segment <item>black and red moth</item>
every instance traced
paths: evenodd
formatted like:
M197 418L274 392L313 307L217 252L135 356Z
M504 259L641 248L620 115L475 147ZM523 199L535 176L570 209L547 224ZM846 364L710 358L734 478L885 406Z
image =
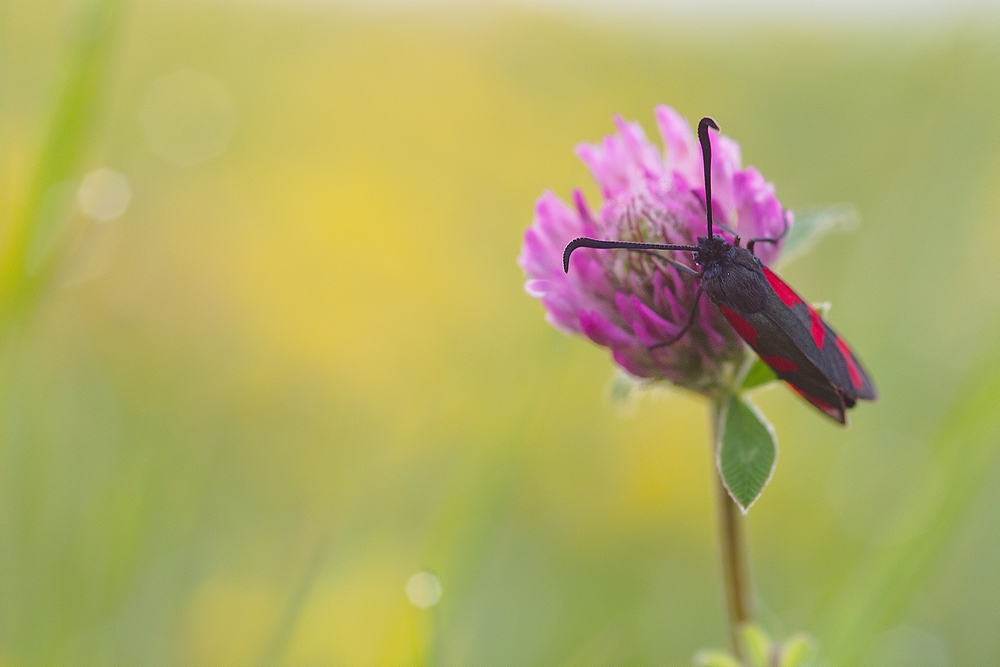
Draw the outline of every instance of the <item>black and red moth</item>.
M740 247L740 237L735 235L733 244L713 232L713 225L731 231L712 220L711 175L711 150L708 128L719 129L714 120L707 117L699 122L698 135L703 150L706 212L708 236L697 238L697 246L601 240L581 237L570 242L564 250L563 269L568 272L570 255L579 247L606 249L620 248L643 252L660 251L689 251L702 271L696 272L683 264L662 257L679 270L698 277L699 284L689 321L673 339L659 343L653 348L674 344L694 325L701 292L706 292L738 334L778 376L823 413L842 424L846 424L846 410L855 406L857 400L876 400L877 393L869 376L849 347L809 304L758 259L753 253L755 243L777 243L788 232L788 225L779 237L750 239L746 248Z

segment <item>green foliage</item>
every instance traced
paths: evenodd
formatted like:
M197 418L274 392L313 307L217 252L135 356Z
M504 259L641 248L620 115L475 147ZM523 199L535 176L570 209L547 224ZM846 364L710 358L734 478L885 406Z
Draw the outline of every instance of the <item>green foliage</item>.
M804 633L798 633L785 641L781 648L779 661L777 667L807 667L813 662L816 652L816 642L812 637Z
M822 209L805 211L795 214L795 221L785 240L780 261L782 265L806 254L824 237L832 232L852 230L860 224L860 215L854 207L848 204L839 204Z
M758 357L755 358L741 385L741 391L747 391L770 383L779 380L773 369L764 362Z
M739 636L743 654L749 663L750 667L771 667L773 647L771 639L763 629L754 624L747 624L740 629Z
M740 396L731 395L721 413L720 420L720 433L717 452L717 463L724 482L731 495L745 513L760 495L773 474L777 458L777 442L772 428L757 409Z
M630 417L635 414L641 398L649 391L650 387L639 379L631 376L616 366L613 376L608 382L604 391L607 404L621 417Z
M742 667L738 659L727 652L715 649L703 649L695 654L693 660L695 667Z
M816 641L806 633L798 633L779 643L772 639L758 624L745 624L739 631L739 640L743 662L728 652L716 649L704 649L697 652L693 660L695 667L810 667L813 663L816 651Z

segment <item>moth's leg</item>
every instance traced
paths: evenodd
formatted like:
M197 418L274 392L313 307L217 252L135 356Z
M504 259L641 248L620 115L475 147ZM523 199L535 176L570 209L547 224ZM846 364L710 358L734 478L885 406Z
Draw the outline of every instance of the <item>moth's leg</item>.
M767 243L771 243L775 244L781 241L787 234L790 228L787 211L783 211L784 228L779 236L772 238L756 238L748 241L747 248L753 255L754 251L754 246L756 242Z
M652 350L659 348L672 345L682 338L687 331L693 326L696 320L698 307L700 302L700 298L703 292L703 288L699 284L691 314L687 323L677 335L668 341L661 342L651 346L647 349Z
M681 272L694 277L700 277L700 273L681 263L658 254L654 251L642 250L632 250L635 252L640 252L644 254L647 254L655 258L666 262Z

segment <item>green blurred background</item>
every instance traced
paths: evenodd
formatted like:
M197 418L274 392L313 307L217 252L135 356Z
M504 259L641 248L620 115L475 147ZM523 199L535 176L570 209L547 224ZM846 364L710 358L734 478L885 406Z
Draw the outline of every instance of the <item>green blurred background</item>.
M883 399L855 410L851 429L839 430L782 387L757 394L782 443L777 473L749 519L762 622L779 637L804 628L819 639L827 665L938 667L1000 664L1000 122L1000 24L992 13L863 21L582 13L501 6L344 6L315 3L5 0L0 7L0 490L0 665L687 665L694 650L727 642L714 543L705 403L681 394L652 397L625 411L605 399L613 369L604 350L551 329L514 261L536 197L547 187L566 198L580 184L594 203L599 195L572 147L611 132L614 112L641 121L654 139L653 106L669 103L691 120L711 113L793 211L850 201L865 221L856 233L833 235L782 272L806 298L834 303L829 319L850 338L876 378ZM131 199L120 217L87 208L83 177L102 167L124 174ZM410 605L403 587L422 569L438 576L444 594L429 610Z

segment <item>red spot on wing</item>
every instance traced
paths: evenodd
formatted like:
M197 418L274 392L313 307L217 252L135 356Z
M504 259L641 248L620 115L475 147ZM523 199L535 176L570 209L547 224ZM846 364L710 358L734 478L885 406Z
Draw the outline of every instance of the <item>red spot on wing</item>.
M863 386L863 377L855 362L852 354L846 343L838 337L836 340L836 344L840 352L846 363L848 371L852 383L856 390L861 390Z
M799 367L791 360L778 356L761 356L761 359L777 372L793 372L797 371Z
M802 303L802 299L785 283L775 274L765 266L763 271L770 285L783 303L790 308L798 303Z
M759 335L755 327L740 315L725 305L720 305L720 309L727 320L736 331L740 337L752 346L754 346Z
M789 385L793 390L812 404L824 413L837 421L845 424L845 420L843 411L823 400L810 395L801 389L794 385L789 383Z
M811 325L810 331L813 339L818 348L822 349L824 342L826 329L820 316L815 309L811 308L810 307Z

